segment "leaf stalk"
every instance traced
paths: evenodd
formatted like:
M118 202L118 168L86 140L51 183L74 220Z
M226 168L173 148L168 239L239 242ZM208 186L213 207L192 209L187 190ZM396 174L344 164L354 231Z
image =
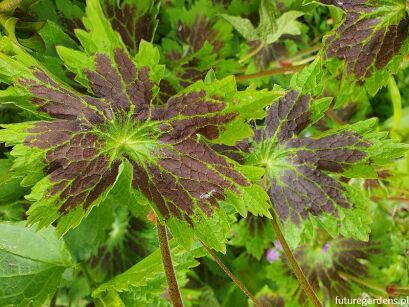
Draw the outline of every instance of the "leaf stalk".
M281 244L284 252L286 256L292 270L296 276L305 293L315 307L322 307L322 305L309 282L306 277L299 265L286 240L281 229L279 222L278 216L274 210L270 210L272 215L272 225L277 238Z
M160 249L163 263L168 286L170 299L174 307L183 307L183 304L178 284L173 264L169 246L167 233L166 226L158 223L157 227Z
M258 301L254 296L238 278L231 272L213 250L212 250L202 242L201 242L207 251L219 266L231 279L242 292L253 302L256 307L261 307L260 303Z

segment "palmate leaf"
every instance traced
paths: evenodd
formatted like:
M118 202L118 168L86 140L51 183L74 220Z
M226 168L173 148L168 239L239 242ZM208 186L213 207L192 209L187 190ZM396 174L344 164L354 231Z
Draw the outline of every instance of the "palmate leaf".
M247 95L237 91L233 77L212 84L198 83L168 100L166 104L160 104L157 99L163 67L158 65L159 53L150 43L143 42L138 53L134 59L130 56L121 39L104 16L99 1L91 0L87 2L87 18L83 20L87 30L76 30L85 52L66 48L59 49L63 59L90 93L80 93L58 80L18 46L8 43L7 52L0 54L1 80L11 85L0 96L2 101L14 103L44 118L44 120L2 126L6 129L0 131L0 140L14 147L12 154L16 157L14 168L18 174L26 174L22 184L35 185L27 198L34 202L29 211L29 222L44 227L59 219L57 230L60 235L79 224L82 218L105 199L125 167L133 168L132 186L144 195L162 221L166 221L171 229L187 245L192 241L194 233L211 246L223 251L227 225L225 213L218 203L228 197L241 213L245 215L249 211L256 215L269 215L267 202L255 204L247 201L254 198L261 199L260 190L252 186L245 177L235 170L234 163L210 148L209 140L217 138L235 127L226 125L238 118L244 119L249 116L241 114L249 107L241 102ZM256 105L262 109L272 97L278 97L279 91L271 94L267 93ZM241 203L241 197L248 203ZM72 54L78 59L75 63Z
M233 236L229 243L234 246L244 246L249 254L258 259L260 259L269 245L272 245L275 237L271 222L266 218L256 217L252 215L248 215L246 219L242 219L237 223L233 225L232 230Z
M141 40L152 41L158 22L156 18L159 11L160 1L156 0L130 1L123 1L120 3L115 0L101 0L102 5L106 15L109 19L112 25L113 29L117 31L130 52L135 53Z
M366 261L370 261L375 257L382 253L382 244L373 241L367 242L358 241L350 239L340 238L329 241L322 246L311 246L305 245L301 246L294 251L295 256L307 278L315 291L317 292L321 289L325 301L333 300L336 297L350 297L355 294L355 284L350 280L344 278L344 273L361 278L368 275L368 269ZM307 299L301 288L298 286L293 296L304 303Z
M186 86L198 80L204 79L208 71L211 69L215 71L217 75L222 77L233 74L238 68L237 62L229 58L233 57L236 49L234 43L232 27L229 23L219 17L219 15L224 9L222 6L213 4L212 0L202 0L197 1L188 8L184 5L171 5L163 11L163 18L169 21L171 31L166 29L165 37L162 41L162 52L167 65L171 68L169 80L177 89L178 85Z
M247 163L254 165L265 167L266 171L265 185L269 192L270 198L283 222L290 221L298 226L311 215L318 216L328 213L338 216L346 208L354 208L354 191L339 180L338 174L348 178L377 177L374 167L404 153L408 148L392 141L383 140L386 135L374 133L368 133L373 127L376 121L371 120L333 130L314 138L298 135L306 128L316 121L325 109L308 94L300 94L294 90L289 92L269 109L264 129L256 130L254 140L255 144L247 158ZM343 230L349 235L351 231ZM351 218L356 215L350 214Z
M274 10L271 3L269 1L261 0L259 11L260 21L259 25L256 28L249 19L236 16L231 16L226 14L222 15L247 41L259 41L267 45L274 43L282 36L286 34L291 35L300 35L300 23L296 20L304 14L302 12L292 11L286 12L276 19L274 15Z
M324 40L325 44L325 52L327 57L334 58L345 61L346 71L348 78L358 81L358 83L362 83L368 79L372 80L370 84L372 94L382 86L389 75L381 72L384 71L392 71L397 68L400 61L396 56L401 55L407 49L406 45L409 28L409 17L406 10L406 4L405 0L399 0L395 1L385 0L380 1L362 0L355 1L351 0L342 1L328 0L321 0L322 3L336 6L342 9L345 13L345 17L342 23Z

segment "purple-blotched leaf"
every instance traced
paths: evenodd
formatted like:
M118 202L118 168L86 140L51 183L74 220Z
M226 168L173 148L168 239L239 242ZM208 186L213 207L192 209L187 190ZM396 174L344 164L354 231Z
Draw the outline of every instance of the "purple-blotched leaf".
M102 0L102 4L105 10L106 15L110 21L113 29L117 31L121 36L123 41L130 51L135 53L141 40L152 41L157 24L158 23L156 18L158 13L158 8L160 1L156 0L152 0L136 2L134 1L124 1L121 3L115 0Z
M336 29L335 33L327 38L325 42L326 46L326 53L328 57L334 57L346 61L347 71L349 75L354 75L357 80L361 81L371 76L375 70L379 70L385 67L391 60L394 56L399 54L402 46L408 35L409 21L405 8L405 0L399 0L394 1L386 0L381 1L361 0L344 0L340 1L332 0L321 0L323 3L333 5L343 9L346 15L345 19L341 25Z
M314 138L298 136L310 123L311 114L310 109L312 98L308 95L300 95L295 91L290 91L276 103L269 108L264 130L256 130L254 140L256 144L250 155L250 160L259 161L255 164L264 165L268 179L268 193L281 219L285 221L290 218L294 223L299 224L301 220L307 219L310 214L317 216L325 212L336 213L338 207L351 208L345 187L334 177L328 173L342 173L355 164L366 161L367 155L366 150L371 145L360 136L350 132L341 131L318 138Z
M342 274L349 274L361 278L369 273L362 260L368 260L381 252L380 245L374 242L364 242L351 239L340 238L329 242L323 245L322 249L315 249L308 246L301 246L295 250L294 254L302 269L306 274L311 285L316 292L322 289L326 299L330 299L336 297L350 297L352 289L350 282L343 278ZM296 295L301 302L307 301L307 299L301 288L297 288Z
M193 224L192 218L198 211L210 218L221 200L225 199L227 190L239 193L239 186L248 186L249 182L223 157L206 144L204 138L218 138L220 126L232 121L238 114L223 112L228 104L215 98L209 98L203 89L170 97L165 104L158 103L154 94L155 82L150 79L150 68L137 66L127 52L117 47L111 57L102 53L95 55L95 69L85 69L92 95L80 93L54 80L50 74L40 69L33 70L32 77L21 77L16 85L27 90L32 103L41 112L46 114L54 120L36 122L28 129L24 144L31 148L37 148L44 152L44 170L50 185L43 194L44 199L56 199L52 203L59 212L64 215L81 208L86 212L112 187L119 176L122 164L127 160L133 167L133 186L144 194L154 205L164 220L175 218ZM50 218L50 222L58 218L57 213ZM37 210L34 204L31 211Z
M190 5L179 6L172 4L164 4L169 6L164 12L169 20L172 31L168 32L164 41L162 50L168 65L179 80L179 84L184 87L204 78L211 68L217 72L228 71L227 75L237 67L234 61L226 59L233 56L232 41L232 27L228 23L217 16L220 12L210 0L206 0Z

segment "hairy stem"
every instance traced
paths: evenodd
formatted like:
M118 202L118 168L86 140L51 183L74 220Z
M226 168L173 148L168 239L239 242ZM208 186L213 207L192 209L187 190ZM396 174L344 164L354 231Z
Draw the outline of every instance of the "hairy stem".
M283 248L283 250L287 258L291 268L296 276L304 291L307 296L313 304L313 305L317 307L321 307L322 305L319 300L312 287L301 269L294 256L284 236L280 226L278 216L274 210L270 210L273 216L272 223L274 231L277 237Z
M224 264L214 251L212 250L202 242L202 244L215 261L219 266L231 279L244 294L253 302L256 307L261 307L260 303L257 300L240 280L237 279L234 275Z
M158 223L157 228L161 254L168 286L169 290L169 295L172 303L174 307L183 307L183 304L176 276L173 265L170 251L168 242L168 238L166 230L166 226Z

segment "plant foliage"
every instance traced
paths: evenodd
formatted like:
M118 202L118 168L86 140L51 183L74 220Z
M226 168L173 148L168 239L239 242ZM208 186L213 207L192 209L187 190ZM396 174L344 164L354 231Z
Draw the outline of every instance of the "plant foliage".
M333 306L336 296L356 297L360 295L399 297L408 292L408 152L407 106L409 11L405 0L290 1L202 0L181 1L47 0L31 1L5 0L0 2L0 256L0 306L84 306L91 303L100 306L169 306L165 274L155 230L158 224L165 225L171 235L170 248L185 306L248 306L248 300L224 274L201 245L221 253L226 266L252 291L263 306L308 305L308 300L292 275L281 244L277 240L270 220L277 215L286 239L306 276L325 306Z

